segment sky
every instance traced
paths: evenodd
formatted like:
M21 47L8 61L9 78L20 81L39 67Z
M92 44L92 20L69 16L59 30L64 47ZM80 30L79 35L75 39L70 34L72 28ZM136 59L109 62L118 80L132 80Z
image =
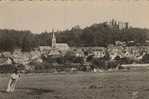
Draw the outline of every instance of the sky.
M113 18L120 21L125 22L129 22L130 26L145 28L149 28L149 12L148 14L149 6L149 0L56 0L58 1L52 0L32 0L34 1L25 0L21 1L17 0L4 0L0 1L0 29L10 29L25 30L29 30L33 32L34 33L38 33L46 31L52 31L52 27L55 31L60 30L62 30L71 29L73 26L78 25L83 28L87 26L89 26L93 24L111 20Z

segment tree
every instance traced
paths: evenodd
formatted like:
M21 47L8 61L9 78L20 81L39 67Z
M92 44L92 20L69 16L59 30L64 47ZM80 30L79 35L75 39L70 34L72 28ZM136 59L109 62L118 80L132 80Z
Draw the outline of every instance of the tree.
M30 51L34 49L32 48L38 47L38 42L36 42L35 36L33 34L29 32L27 32L23 39L22 50L23 51Z

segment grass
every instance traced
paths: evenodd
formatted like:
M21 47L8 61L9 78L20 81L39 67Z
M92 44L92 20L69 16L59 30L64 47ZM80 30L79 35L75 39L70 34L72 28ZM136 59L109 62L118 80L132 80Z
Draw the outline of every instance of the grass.
M54 74L50 73L36 74L22 74L21 79L18 81L15 92L11 93L6 93L5 91L9 79L9 75L0 75L0 99L149 99L149 71L130 71L124 72L120 71L122 72L115 72L95 73L72 73Z

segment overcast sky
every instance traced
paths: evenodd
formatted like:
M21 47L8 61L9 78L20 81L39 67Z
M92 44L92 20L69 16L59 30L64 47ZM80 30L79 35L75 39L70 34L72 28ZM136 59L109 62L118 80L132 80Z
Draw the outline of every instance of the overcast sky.
M5 0L0 2L0 28L2 29L6 28L9 29L26 30L30 30L35 33L38 33L44 31L51 31L53 27L55 31L56 29L61 30L70 29L72 26L79 25L82 27L85 27L90 25L96 23L102 22L107 20L108 21L113 18L119 20L119 21L128 22L133 26L138 27L149 28L149 12L148 14L149 8L149 1L145 0L141 0L137 1L133 0L83 0L62 1L61 0L55 1L47 1L45 0L41 1L37 0L30 2L32 1L5 1Z

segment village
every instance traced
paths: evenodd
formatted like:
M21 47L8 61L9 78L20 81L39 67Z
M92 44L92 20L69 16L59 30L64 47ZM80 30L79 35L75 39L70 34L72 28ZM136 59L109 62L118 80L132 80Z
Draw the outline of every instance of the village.
M41 46L29 52L22 52L21 49L15 49L14 53L8 52L1 52L0 55L0 63L1 72L10 72L13 64L14 63L22 65L24 67L23 69L24 71L29 70L27 71L32 71L36 69L40 69L44 68L45 63L49 65L46 69L52 69L48 67L54 66L54 69L61 67L64 68L68 68L71 70L79 70L78 68L80 68L83 66L84 69L80 69L88 72L87 68L90 69L94 70L96 73L97 69L107 69L116 68L120 63L120 65L141 63L148 63L149 46L125 46L124 42L117 41L116 40L115 45L110 45L107 47L71 47L66 43L57 43L55 34L56 33L52 32L52 42L51 40L52 45L50 46ZM113 63L112 67L111 65L106 67L105 65L107 60L113 62ZM37 64L39 65L40 63L40 67L36 66ZM94 62L94 64L92 60L96 60ZM114 60L118 60L119 64L118 62ZM56 64L55 66L53 65Z
M0 99L148 99L149 95L149 17L148 11L149 7L149 0L0 0Z

